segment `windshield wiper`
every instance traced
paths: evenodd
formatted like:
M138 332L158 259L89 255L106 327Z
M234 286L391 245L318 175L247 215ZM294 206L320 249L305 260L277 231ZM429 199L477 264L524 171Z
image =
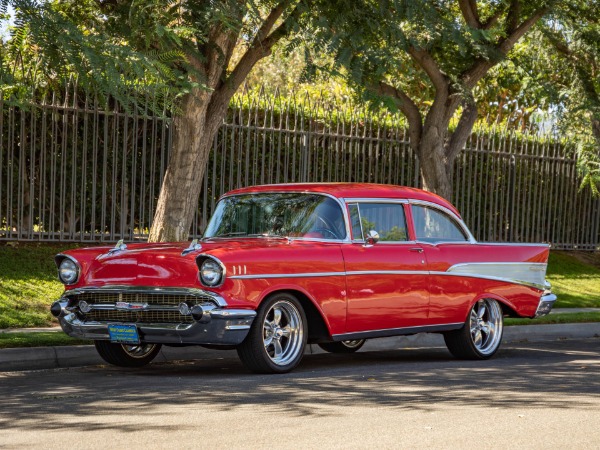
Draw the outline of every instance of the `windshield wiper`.
M245 232L229 232L227 233L223 233L221 234L208 237L207 239L220 238L224 237L241 236L245 236L248 234Z
M226 238L229 237L259 237L272 238L287 239L287 237L281 235L266 233L256 233L236 232L229 232L205 238L204 239Z

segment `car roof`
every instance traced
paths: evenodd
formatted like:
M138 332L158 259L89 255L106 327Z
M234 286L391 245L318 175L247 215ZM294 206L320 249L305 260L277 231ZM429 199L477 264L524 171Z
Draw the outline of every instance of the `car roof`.
M431 202L444 207L450 210L460 217L460 215L456 208L447 200L435 194L420 189L409 187L384 184L364 183L346 183L336 182L334 183L296 183L263 185L241 188L228 192L225 196L254 193L275 192L309 192L329 194L337 198L370 198L393 199L411 199Z

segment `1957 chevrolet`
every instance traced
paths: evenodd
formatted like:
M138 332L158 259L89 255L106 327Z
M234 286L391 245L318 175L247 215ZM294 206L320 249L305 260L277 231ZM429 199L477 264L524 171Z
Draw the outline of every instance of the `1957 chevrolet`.
M371 184L323 183L257 186L234 190L221 198L202 239L186 244L174 243L122 244L73 250L55 256L60 280L67 286L63 296L50 307L65 332L74 337L93 339L101 358L114 365L136 367L149 363L164 345L176 346L195 345L237 350L242 361L252 372L283 373L299 365L307 343L316 343L329 352L355 352L367 339L424 332L443 333L449 351L458 358L487 359L496 353L502 340L504 316L533 318L547 314L556 300L545 278L549 248L544 244L477 243L451 203L433 194L413 188Z

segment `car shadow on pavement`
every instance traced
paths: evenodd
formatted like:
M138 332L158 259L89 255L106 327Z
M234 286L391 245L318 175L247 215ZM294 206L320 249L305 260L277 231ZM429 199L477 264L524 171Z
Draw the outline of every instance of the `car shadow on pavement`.
M157 413L157 407L192 408L200 415L210 412L225 412L247 407L294 416L318 416L330 414L332 409L346 405L429 411L438 405L496 407L505 409L530 407L562 409L574 408L596 410L600 407L600 340L557 341L540 344L513 344L500 350L496 357L487 361L461 361L454 359L443 348L427 348L364 352L348 355L323 354L307 355L295 372L281 375L258 375L249 373L230 352L221 359L157 363L142 369L123 369L107 366L0 374L0 429L18 429L33 426L46 429L79 428L87 430L117 428L123 431L133 431L145 427L175 429L178 425L159 425L143 418ZM136 416L136 420L113 422L101 420L102 415L119 413Z

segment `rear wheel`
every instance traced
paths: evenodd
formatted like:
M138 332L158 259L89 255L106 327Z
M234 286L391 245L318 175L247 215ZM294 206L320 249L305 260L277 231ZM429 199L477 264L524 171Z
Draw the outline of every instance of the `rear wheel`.
M301 305L294 295L279 292L263 302L259 308L255 319L248 335L244 342L238 346L237 351L241 360L247 368L254 372L261 373L287 373L298 365L304 353L307 336L307 326L306 317Z
M365 339L360 339L358 340L350 340L337 342L327 343L322 343L318 344L322 349L328 352L333 353L354 353L362 347L366 341Z
M114 365L122 367L141 367L150 363L157 355L161 348L161 344L145 344L129 345L113 343L106 341L95 341L95 347L100 356L107 362Z
M500 304L495 299L482 299L474 304L464 325L461 329L444 333L444 338L449 351L456 357L462 359L487 359L492 357L498 349L501 343L503 331L503 313Z

